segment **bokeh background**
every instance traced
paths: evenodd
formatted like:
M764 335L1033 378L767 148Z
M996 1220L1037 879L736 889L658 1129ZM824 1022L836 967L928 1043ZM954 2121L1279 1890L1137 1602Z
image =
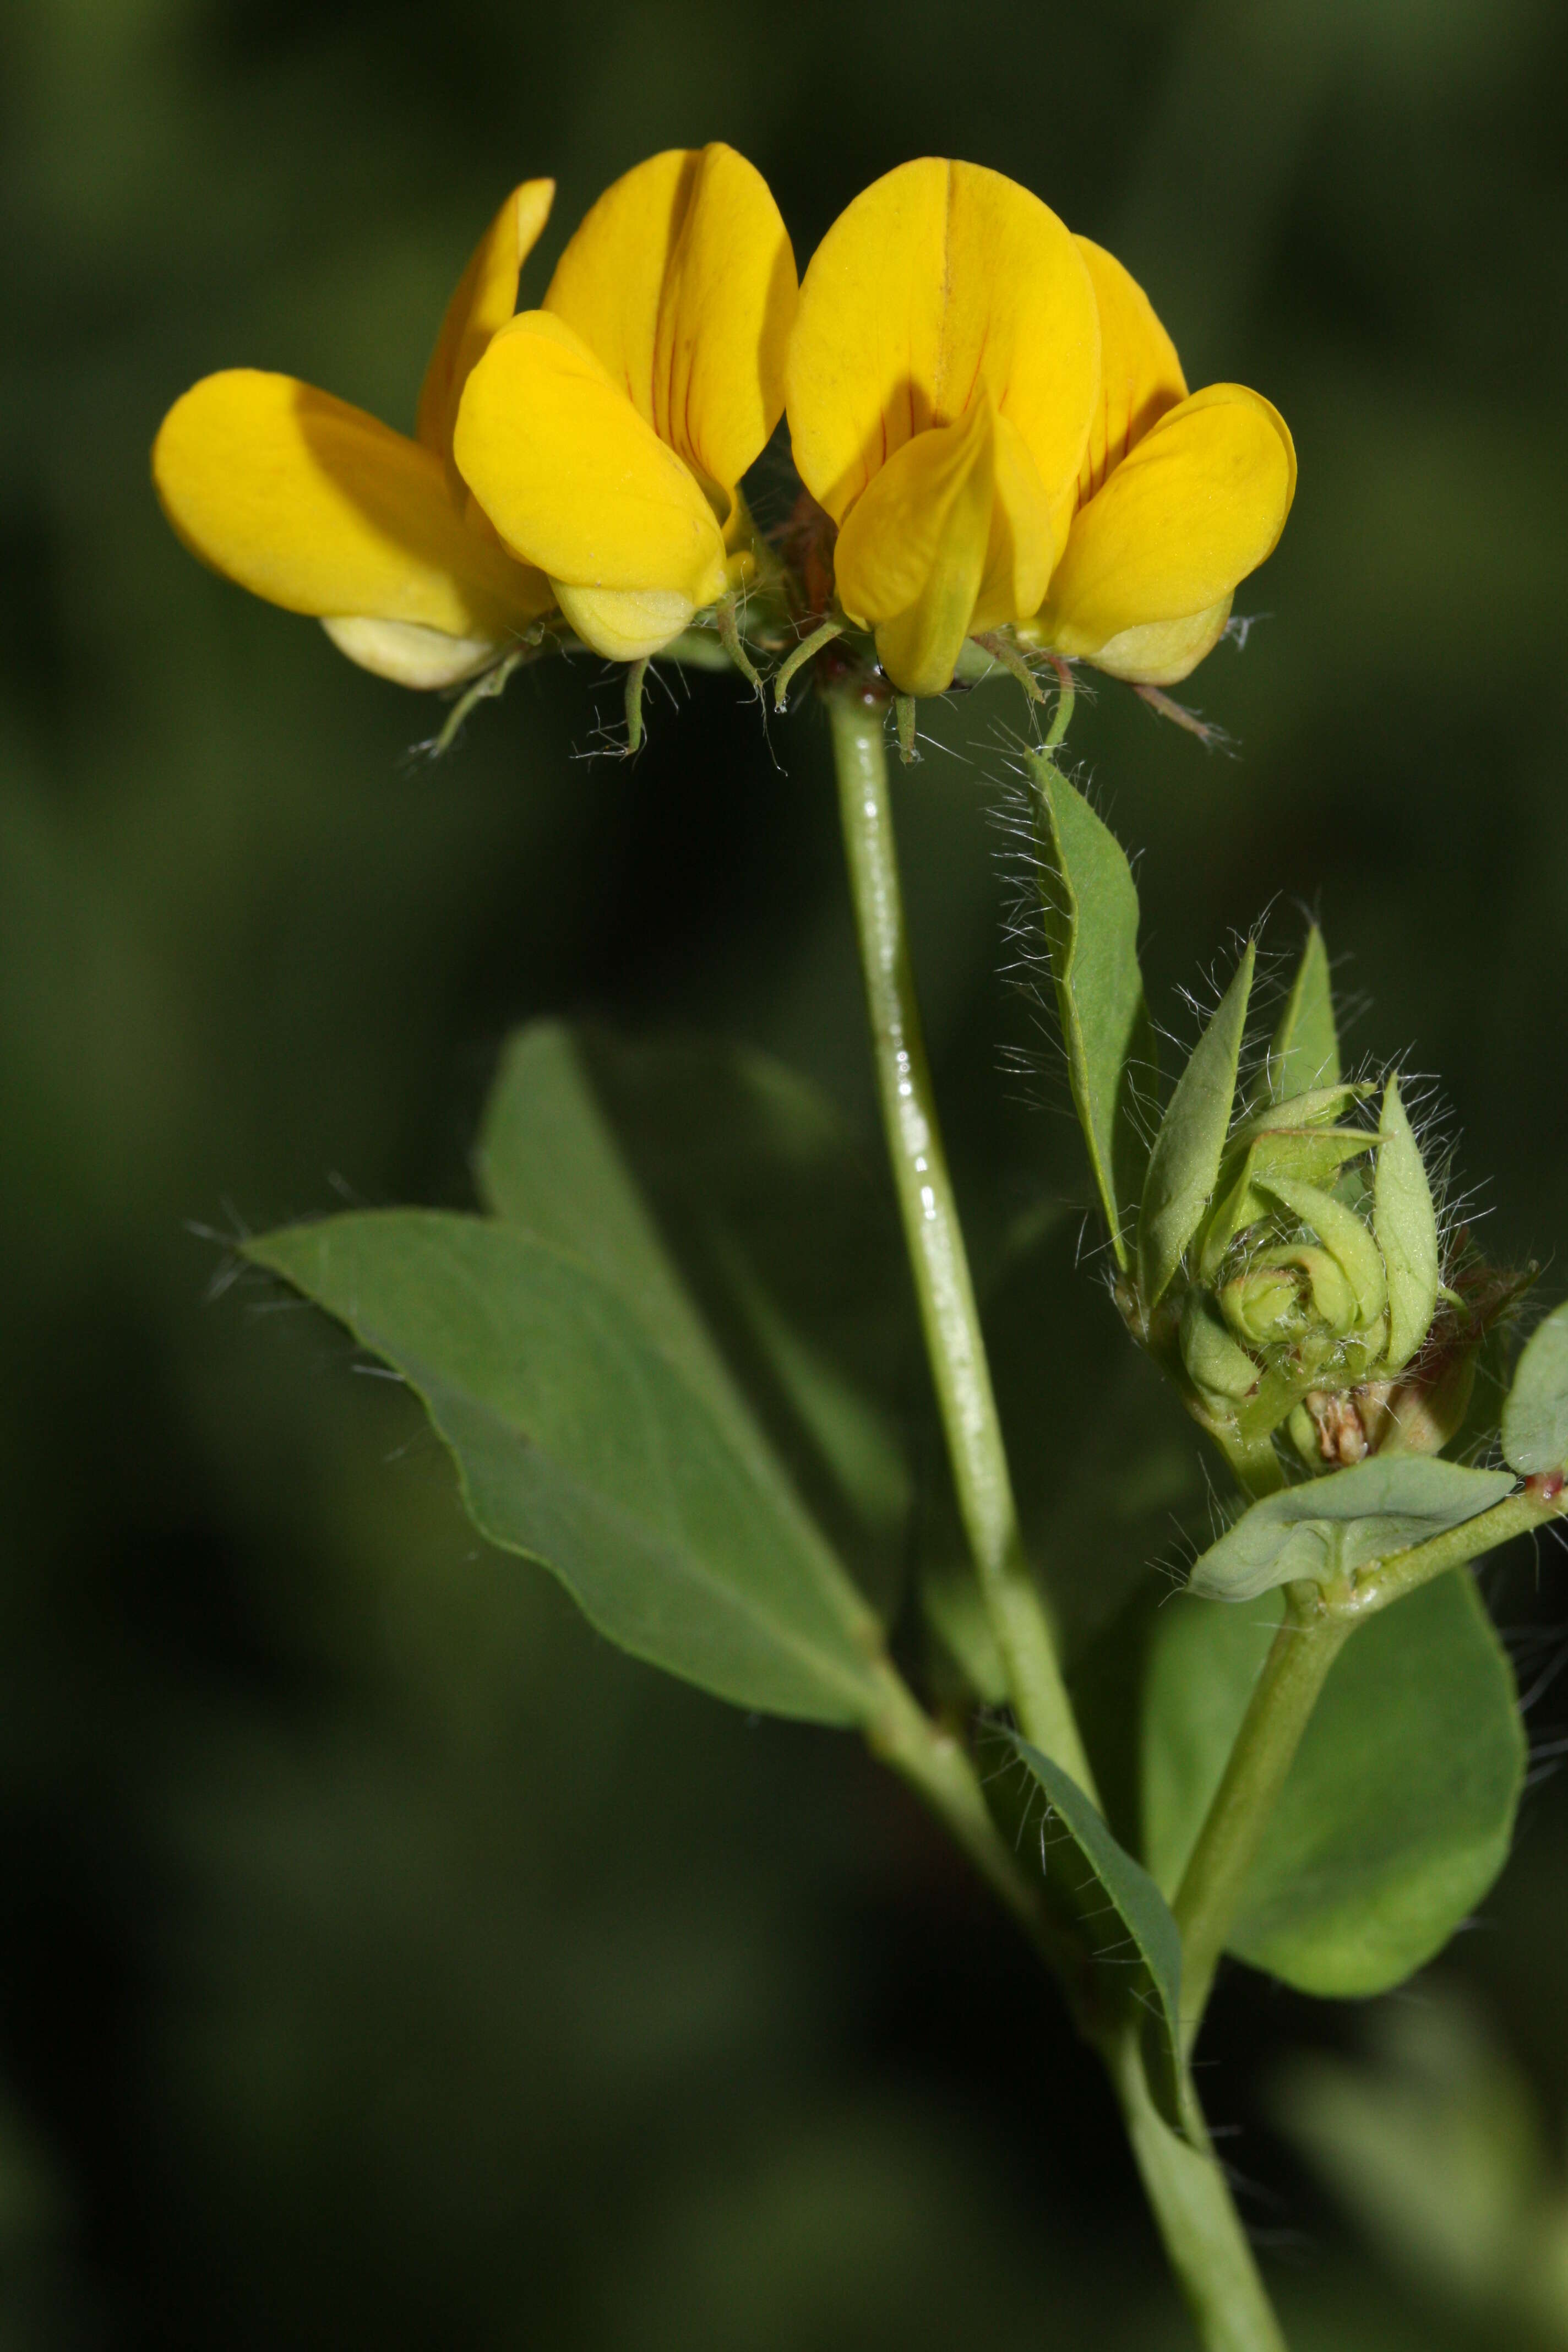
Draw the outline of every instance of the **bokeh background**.
M340 1201L466 1202L476 1112L506 1030L541 1011L725 1031L811 1070L875 1146L824 742L810 709L772 731L723 680L696 678L634 765L594 756L616 698L590 666L525 675L438 769L407 761L432 707L348 667L315 627L247 601L177 549L150 496L145 452L163 409L196 374L234 362L286 368L405 424L449 285L503 191L525 173L560 179L543 265L602 185L658 146L730 138L769 176L804 259L845 200L894 162L936 151L1001 167L1121 253L1153 292L1195 382L1234 376L1268 391L1295 427L1302 487L1283 548L1240 601L1268 618L1193 683L1236 751L1214 756L1111 688L1074 726L1084 769L1142 861L1149 973L1163 1017L1267 902L1281 953L1319 909L1365 1048L1439 1073L1494 1256L1548 1259L1568 1231L1562 894L1568 864L1568 19L1554 0L1148 0L544 5L524 0L15 0L0 18L0 1475L7 1550L0 1602L0 2342L8 2347L559 2346L749 2352L1185 2341L1105 2098L1024 1957L910 1804L843 1738L745 1719L609 1652L538 1571L478 1548L410 1404L324 1324L226 1276L226 1238ZM1300 2347L1524 2343L1477 2241L1564 2165L1568 1817L1550 1686L1530 1714L1539 1762L1514 1862L1473 1933L1394 2002L1331 2011L1234 1972L1205 2081ZM960 1178L982 1235L1080 1181L1033 1017L1008 973L1001 701L957 700L900 792L923 989ZM1394 2036L1430 2164L1351 2223L1329 2184L1365 2158L1367 2051ZM1559 1658L1564 1582L1551 1553L1502 1563L1490 1590L1532 1689ZM1073 1379L1044 1322L1041 1380Z

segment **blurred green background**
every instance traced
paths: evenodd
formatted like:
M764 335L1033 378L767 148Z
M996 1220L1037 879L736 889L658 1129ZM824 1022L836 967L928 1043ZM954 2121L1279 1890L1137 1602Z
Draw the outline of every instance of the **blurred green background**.
M635 765L589 756L616 697L588 665L523 676L438 770L406 761L435 708L348 667L315 627L250 602L181 553L149 492L145 452L163 408L198 373L237 362L288 369L406 425L435 323L473 238L517 178L559 177L547 261L600 187L658 147L727 137L768 175L805 260L840 205L880 170L933 150L999 166L1119 252L1150 288L1195 382L1237 377L1268 392L1295 428L1302 488L1281 551L1239 601L1269 619L1192 682L1237 753L1213 757L1112 688L1074 726L1075 750L1142 866L1149 968L1162 1017L1267 901L1281 953L1317 908L1359 1016L1351 1042L1439 1074L1496 1257L1549 1256L1568 1230L1562 1029L1568 816L1568 18L1554 0L1310 0L759 6L739 0L545 8L525 0L15 0L0 20L0 1182L5 1238L0 1462L9 1545L0 1625L0 2344L28 2346L519 2345L774 2351L1184 2342L1103 2093L1020 1951L910 1802L843 1738L746 1719L613 1654L539 1572L479 1549L411 1405L325 1324L225 1275L223 1237L348 1200L465 1202L476 1113L505 1031L545 1010L724 1030L813 1071L875 1145L822 730L809 709L763 737L736 688L698 677ZM1567 2105L1568 1798L1547 1755L1563 1718L1548 1686L1530 1714L1542 1763L1505 1882L1434 1976L1371 2014L1321 2008L1235 1971L1205 2080L1300 2346L1459 2346L1528 2340L1461 2226L1548 2198ZM900 793L923 990L960 1179L981 1238L1080 1184L1050 1055L1005 968L1005 702L957 698ZM1323 2179L1368 2179L1366 2047L1394 2019L1427 2185L1400 2201L1397 2150L1351 2230ZM1565 1582L1551 1552L1500 1564L1489 1590L1531 1686L1560 1659Z

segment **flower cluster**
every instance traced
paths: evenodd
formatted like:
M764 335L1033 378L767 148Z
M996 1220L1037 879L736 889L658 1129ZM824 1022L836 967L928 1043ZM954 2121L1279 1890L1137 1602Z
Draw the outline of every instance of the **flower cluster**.
M526 182L502 205L453 296L425 381L413 439L290 376L237 369L205 378L173 406L153 448L153 479L172 525L193 551L255 593L321 620L340 649L364 667L414 687L446 687L484 672L522 644L567 636L627 664L664 651L709 614L740 651L732 616L765 580L798 634L826 621L865 631L894 690L918 696L946 689L969 638L994 635L1152 687L1184 678L1223 633L1236 587L1276 545L1294 494L1295 457L1284 420L1256 393L1227 383L1189 394L1173 342L1130 274L1022 187L985 168L929 158L893 170L847 206L798 281L789 236L765 182L738 152L717 144L658 155L624 176L593 206L564 249L539 309L515 312L521 269L547 221L553 184ZM807 557L787 576L754 531L740 486L786 411L805 518L791 538Z

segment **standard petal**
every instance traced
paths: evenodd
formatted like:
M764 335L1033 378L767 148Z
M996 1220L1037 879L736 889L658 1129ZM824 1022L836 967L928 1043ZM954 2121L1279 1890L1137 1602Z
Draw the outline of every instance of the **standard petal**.
M454 451L461 473L505 542L520 558L571 588L678 593L697 609L712 602L724 591L724 548L719 523L689 468L658 437L594 353L563 320L546 312L524 312L500 332L470 375L459 412Z
M358 617L409 623L458 639L501 641L551 603L547 583L512 561L491 537L468 526L452 499L441 458L353 407L287 376L239 369L207 377L175 403L160 430L152 457L155 486L172 527L193 551L240 585L284 608L321 617Z
M812 495L841 523L880 467L914 435L963 415L984 384L996 411L1017 428L1064 536L1099 388L1099 320L1088 268L1063 223L1035 196L996 173L969 164L926 158L898 168L856 198L827 233L806 271L789 357L787 402L795 462Z
M774 200L760 173L733 149L719 142L697 151L668 150L627 173L599 199L568 244L545 297L544 308L569 323L627 394L640 416L707 484L728 495L763 448L783 410L784 359L798 292L793 249Z
M1289 431L1272 404L1243 386L1210 385L1166 414L1110 473L1100 492L1078 514L1039 620L1044 635L1063 655L1090 658L1125 632L1204 615L1229 597L1237 583L1265 560L1279 540L1293 496L1296 461Z
M449 304L421 387L416 433L421 444L449 458L458 408L467 377L493 336L515 312L520 270L548 220L555 188L554 181L542 178L522 184L506 199L470 258Z
M1101 331L1100 394L1079 473L1079 499L1083 504L1099 490L1109 473L1166 412L1187 397L1187 387L1175 348L1141 286L1111 254L1084 236L1075 238L1094 288Z
M931 427L906 441L876 476L855 507L838 537L834 556L837 596L851 617L874 628L881 664L900 691L919 695L941 694L950 686L960 648L970 631L987 562L994 500L994 436L989 403L982 399L957 423Z

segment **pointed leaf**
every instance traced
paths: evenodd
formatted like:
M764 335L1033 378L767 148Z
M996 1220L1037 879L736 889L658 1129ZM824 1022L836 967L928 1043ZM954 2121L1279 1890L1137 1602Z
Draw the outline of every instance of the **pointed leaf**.
M1505 1459L1523 1475L1548 1475L1568 1467L1568 1305L1565 1301L1541 1323L1523 1349L1502 1414L1501 1436Z
M1268 1097L1278 1104L1310 1089L1335 1087L1340 1079L1342 1067L1326 947L1316 924L1310 929L1302 957L1270 1046L1263 1077Z
M1455 1527L1501 1501L1516 1484L1510 1473L1471 1468L1436 1457L1381 1454L1351 1467L1276 1493L1253 1505L1194 1564L1188 1582L1193 1592L1210 1599L1247 1602L1278 1586L1300 1579L1324 1582L1345 1576Z
M1423 1158L1404 1106L1396 1076L1390 1076L1384 1093L1373 1192L1373 1228L1386 1272L1390 1339L1380 1371L1391 1375L1403 1369L1425 1341L1436 1310L1439 1286L1439 1247L1435 1207Z
M900 1427L906 1362L916 1339L895 1222L827 1102L805 1081L769 1058L713 1040L626 1043L546 1021L510 1040L488 1108L476 1165L481 1194L501 1215L583 1258L634 1307L651 1335L700 1382L719 1412L771 1447L884 1618L898 1603L912 1488Z
M1386 1990L1429 1960L1485 1895L1506 1858L1522 1775L1525 1748L1510 1667L1468 1570L1443 1575L1359 1628L1336 1661L1303 1738L1247 1885L1229 1945L1233 1952L1308 1993L1353 1998ZM1219 1780L1278 1619L1278 1601L1242 1612L1183 1601L1152 1613L1145 1660L1141 1737L1144 1855L1160 1886L1173 1894Z
M1237 971L1175 1087L1152 1150L1144 1188L1139 1230L1140 1282L1145 1312L1152 1311L1164 1294L1212 1200L1217 1182L1236 1089L1238 1063L1256 961L1256 943L1249 941Z
M247 1254L334 1315L416 1389L456 1459L468 1514L490 1540L537 1559L558 1576L595 1626L624 1648L742 1706L838 1725L864 1721L876 1704L877 1622L762 1447L746 1445L689 1366L657 1346L622 1297L579 1260L510 1224L468 1217L412 1211L359 1213L284 1229L247 1244Z
M1227 1152L1233 1152L1266 1130L1316 1129L1338 1114L1348 1100L1363 1098L1375 1089L1362 1082L1341 1082L1280 1100L1269 1100L1234 1128L1227 1140ZM1365 1138L1369 1144L1376 1139L1369 1129Z
M1090 1874L1091 1885L1076 1885L1068 1891L1081 1927L1091 1935L1096 1958L1109 1962L1135 1963L1145 1977L1155 2003L1159 2025L1156 2042L1163 2075L1161 2104L1169 2117L1179 2114L1181 1938L1164 1895L1147 1870L1119 1843L1089 1797L1063 1769L1016 1733L1007 1735Z
M1261 1188L1271 1175L1283 1173L1319 1185L1332 1180L1346 1163L1370 1150L1378 1139L1371 1129L1283 1124L1284 1105L1280 1123L1264 1126L1249 1123L1244 1150L1237 1155L1233 1137L1222 1170L1219 1197L1205 1229L1201 1268L1206 1279L1214 1275L1232 1241L1248 1226L1275 1212L1276 1204Z
M1137 1117L1137 1089L1153 1093L1155 1049L1136 950L1139 903L1130 866L1119 842L1047 754L1034 754L1029 761L1036 784L1041 907L1072 1095L1118 1264L1125 1269L1131 1263L1126 1236L1141 1193L1147 1151Z

